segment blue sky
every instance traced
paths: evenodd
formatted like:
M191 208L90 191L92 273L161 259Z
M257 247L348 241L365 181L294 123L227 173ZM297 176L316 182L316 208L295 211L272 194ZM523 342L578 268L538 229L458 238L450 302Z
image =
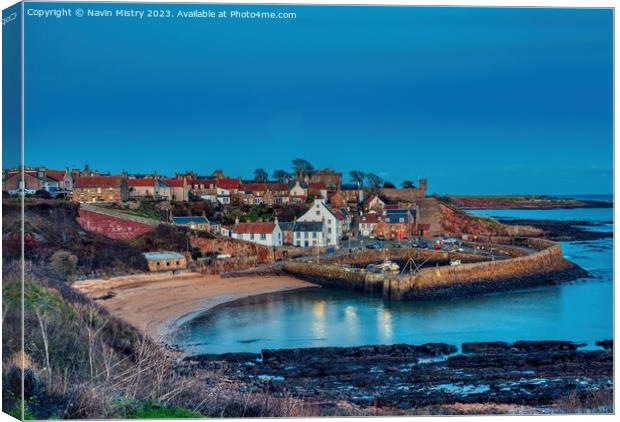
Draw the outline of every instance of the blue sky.
M318 168L333 167L346 174L351 170L372 171L395 183L426 176L430 192L471 194L542 193L611 193L613 181L612 10L598 9L425 8L242 6L243 10L295 11L296 20L243 20L88 18L43 19L26 17L26 163L54 167L90 165L103 171L159 172L166 174L191 169L204 175L219 167L232 176L251 177L255 168L290 170L291 160L302 156ZM194 10L195 6L170 5L171 10ZM204 6L212 10L231 10L235 6ZM91 8L114 8L120 5L87 5Z

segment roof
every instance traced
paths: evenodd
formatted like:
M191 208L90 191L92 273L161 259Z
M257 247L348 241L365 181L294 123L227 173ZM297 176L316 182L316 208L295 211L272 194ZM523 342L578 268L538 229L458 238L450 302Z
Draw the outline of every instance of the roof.
M155 181L154 179L146 178L141 178L139 179L128 179L128 186L133 187L154 187L155 185Z
M171 178L169 179L165 179L165 183L172 187L184 187L185 185L185 178Z
M276 226L275 222L250 222L246 223L238 223L232 229L234 233L244 234L242 233L251 234L257 234L255 233L264 234L269 234L273 232Z
M346 220L346 217L338 210L332 210L332 212L336 217L338 220L342 221Z
M285 182L268 182L270 189L275 190L288 190L288 184Z
M296 222L279 222L280 229L283 231L292 231L294 227L295 223Z
M326 189L326 186L324 182L312 182L308 184L308 187L311 189L323 190Z
M385 204L385 202L380 198L376 195L372 194L374 195L369 196L363 203L363 206L368 206L374 199L378 199L380 201Z
M413 218L412 210L406 209L390 209L386 210L385 221L388 223L399 223L401 218L409 220Z
M182 217L172 217L173 223L177 225L184 225L193 223L196 224L209 224L209 220L206 217L202 216L184 216Z
M239 179L227 178L222 178L217 180L217 187L224 189L239 189L240 184L240 180Z
M307 221L299 222L299 221L294 224L293 231L296 232L321 232L323 229L323 223L321 222Z
M375 213L368 213L370 214L366 214L362 215L360 222L365 223L376 223L382 220L381 216L379 214Z
M299 186L304 189L307 189L308 186L306 182L302 180L298 179L297 179L290 181L288 184L289 189L291 189L296 186L297 183L299 183Z
M241 184L240 189L241 190L245 192L264 191L268 190L268 184L264 182L248 182L250 183L245 183Z
M159 251L157 252L147 252L143 253L143 256L148 260L157 260L176 259L180 259L185 257L181 254L177 252L165 251Z
M58 181L62 181L64 180L65 172L64 170L48 170L45 172L47 176Z
M79 188L90 187L120 187L122 180L120 176L91 176L87 177L81 177L77 179L75 183L75 187Z

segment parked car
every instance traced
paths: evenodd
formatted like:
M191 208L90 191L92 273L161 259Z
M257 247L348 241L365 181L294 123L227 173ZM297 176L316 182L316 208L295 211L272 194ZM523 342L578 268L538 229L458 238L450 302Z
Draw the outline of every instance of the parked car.
M380 235L375 238L380 241L385 241L385 237L382 235Z
M419 243L418 241L418 246L416 247L421 248L425 249L429 247L428 243L425 241L420 241Z
M370 243L366 245L366 248L371 249L379 249L383 248L383 243L381 242L376 241L371 243Z
M10 195L18 195L23 196L34 195L36 192L37 191L33 189L29 189L17 188L19 189L10 190L8 191Z

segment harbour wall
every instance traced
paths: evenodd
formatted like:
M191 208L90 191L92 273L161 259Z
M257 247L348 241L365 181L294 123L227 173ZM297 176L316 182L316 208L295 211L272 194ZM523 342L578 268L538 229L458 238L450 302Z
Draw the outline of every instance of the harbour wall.
M326 287L343 288L363 293L380 294L387 299L402 300L434 300L455 298L551 284L587 276L587 272L564 258L559 244L541 239L532 239L527 241L528 246L536 251L530 254L517 256L508 259L424 268L411 275L369 273L348 268L339 263L310 263L293 261L284 263L283 270L288 273ZM443 253L429 251L429 253Z

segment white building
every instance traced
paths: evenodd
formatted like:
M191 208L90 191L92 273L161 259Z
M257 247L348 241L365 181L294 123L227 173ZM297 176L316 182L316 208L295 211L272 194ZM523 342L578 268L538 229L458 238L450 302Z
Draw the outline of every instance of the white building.
M231 203L231 194L230 190L218 187L217 188L216 193L217 201L223 205L227 205Z
M336 215L325 203L323 199L315 199L315 200L311 208L302 216L296 221L301 222L323 222L323 244L328 245L338 245L342 234L342 228Z
M282 232L276 219L274 222L258 222L236 223L232 230L232 238L251 242L266 246L280 247L283 243Z
M293 227L293 245L299 247L325 246L324 235L324 226L322 222L307 221L305 222L296 221Z

